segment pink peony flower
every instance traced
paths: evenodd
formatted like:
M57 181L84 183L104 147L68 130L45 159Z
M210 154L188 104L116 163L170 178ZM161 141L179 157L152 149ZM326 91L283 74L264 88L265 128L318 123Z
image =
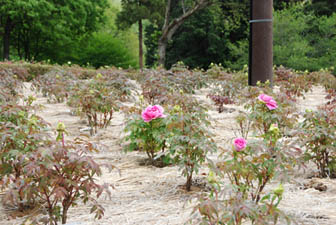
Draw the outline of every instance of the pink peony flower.
M247 141L243 138L236 138L234 141L234 145L237 152L238 150L238 152L242 150L246 147L247 143Z
M258 97L259 100L266 104L267 108L270 110L276 109L278 106L276 102L272 97L265 94L260 94Z
M156 105L152 106L150 104L142 113L142 117L145 122L149 122L154 119L159 118L163 118L167 116L163 114L164 110L160 105Z
M276 109L278 106L276 101L272 99L273 100L271 100L267 103L266 104L266 105L270 111L271 110Z

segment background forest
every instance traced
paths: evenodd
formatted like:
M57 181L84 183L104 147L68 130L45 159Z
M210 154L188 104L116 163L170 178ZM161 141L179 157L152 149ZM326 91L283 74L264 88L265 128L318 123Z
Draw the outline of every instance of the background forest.
M46 0L0 0L0 37L0 59L15 60L40 61L62 64L67 63L98 67L106 65L125 68L132 67L139 68L139 51L144 53L144 63L146 67L154 67L158 65L158 44L162 35L162 28L165 23L165 17L167 1L159 0ZM186 19L175 31L171 38L166 43L166 53L164 63L167 69L180 60L191 68L202 68L207 69L211 63L221 64L223 67L238 70L248 63L249 7L250 0L217 0L199 10ZM336 66L336 2L332 0L274 0L274 64L301 70L315 71L324 68ZM196 0L171 0L170 15L170 21L194 7ZM138 40L144 40L144 47L139 49Z

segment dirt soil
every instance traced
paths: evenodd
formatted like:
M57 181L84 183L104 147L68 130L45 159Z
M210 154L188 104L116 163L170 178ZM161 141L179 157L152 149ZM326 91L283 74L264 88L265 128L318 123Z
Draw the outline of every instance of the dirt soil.
M105 216L100 220L95 220L94 215L90 213L90 205L79 204L68 212L68 225L87 225L91 224L104 225L125 225L129 224L146 225L182 225L188 221L198 196L203 189L202 185L206 179L208 169L205 166L195 178L199 185L195 185L192 192L188 193L181 188L186 179L181 175L177 166L171 166L160 168L141 164L146 157L142 152L123 153L121 139L123 137L124 113L115 113L111 125L106 129L100 131L90 139L104 146L100 152L93 155L96 160L101 163L110 163L119 168L121 175L116 169L110 173L106 168L102 176L98 178L101 183L105 182L114 184L111 199L105 196L100 198L99 201L105 209ZM309 168L304 171L298 171L294 174L294 178L291 182L284 185L285 189L283 199L280 205L281 209L295 218L299 224L314 225L336 225L336 180L328 179L306 178L315 171ZM81 134L89 134L86 123L83 119L72 115L69 107L65 103L51 104L39 93L31 92L29 83L25 83L24 95L33 95L37 97L37 103L45 107L37 113L52 125L55 129L58 122L64 122L70 135L65 138L70 139ZM212 119L214 127L212 130L215 134L215 141L222 146L228 145L235 136L234 129L234 118L242 108L231 104L227 107L231 109L219 114L206 96L208 90L204 89L195 95L209 105L209 113ZM307 93L305 98L298 101L299 110L303 111L308 108L313 109L324 102L325 93L323 87L314 87L312 92ZM21 224L26 217L11 218L18 214L13 209L0 205L0 225L13 225ZM210 156L214 160L218 160L218 153ZM322 187L322 191L316 190L321 188L315 187ZM274 182L273 187L278 184Z

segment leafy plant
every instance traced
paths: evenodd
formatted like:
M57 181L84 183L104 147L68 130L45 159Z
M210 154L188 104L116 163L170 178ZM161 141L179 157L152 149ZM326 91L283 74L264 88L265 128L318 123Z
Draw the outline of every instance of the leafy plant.
M313 72L307 75L307 80L315 84L319 84L323 86L326 90L334 89L335 91L336 87L336 79L335 75L332 75L330 70L333 70L335 69L333 68L332 67L329 71L328 69L322 69L319 71Z
M302 147L306 148L304 156L307 161L312 161L317 167L320 177L336 177L336 111L336 104L330 104L328 105L322 106L316 111L306 110L304 117L304 121L300 123L299 128L301 132L301 141Z
M48 218L43 218L42 221L52 224L57 224L60 219L63 225L67 222L69 208L78 204L78 200L83 200L84 203L91 202L92 206L91 211L96 213L96 218L100 219L104 213L104 208L91 196L95 192L97 199L104 192L110 193L109 188L112 185L106 184L101 185L96 182L95 176L100 176L102 172L100 166L87 154L96 150L92 144L85 141L77 137L73 143L69 142L65 145L57 143L53 143L42 147L29 156L30 160L28 164L23 168L27 176L27 180L24 181L28 183L24 189L25 194L38 199L42 202L48 214Z
M200 197L200 203L195 207L194 212L195 217L199 215L196 214L197 210L201 217L201 218L198 217L192 221L196 220L197 224L208 225L216 224L237 225L244 224L244 221L248 220L255 224L261 225L276 224L280 221L283 223L291 224L291 219L280 210L279 210L278 206L282 198L282 194L278 188L271 192L265 195L263 199L258 203L243 198L242 194L237 193L233 186L228 185L221 189L213 189L210 197L204 195Z
M44 141L48 136L46 132L47 124L43 119L31 113L32 108L31 105L32 101L28 99L28 104L24 106L18 106L15 102L3 103L0 107L0 134L2 138L0 146L0 159L1 163L0 168L0 183L2 187L4 187L12 183L19 182L21 178L25 175L22 169L28 161L26 155L34 151L45 142Z
M145 151L152 164L156 156L159 151L163 151L166 146L166 142L165 138L167 130L165 122L163 118L164 117L163 110L161 106L156 105L147 107L142 113L142 118L137 114L133 115L131 119L128 122L124 130L129 134L125 137L125 141L130 141L130 143L125 146L126 151L131 151L138 150Z
M12 101L16 101L19 99L20 95L18 91L19 90L21 89L23 85L21 81L18 78L12 71L4 69L5 70L0 69L0 77L1 75L0 84L0 103L5 102Z
M91 128L91 135L97 132L98 128L106 128L109 124L112 118L113 113L121 108L121 103L129 99L130 98L133 85L129 81L125 75L116 70L106 70L99 73L92 79L88 82L84 82L77 86L77 87L72 94L70 100L69 98L69 103L75 103L74 107L77 106L79 111L86 117Z
M232 150L226 150L222 153L224 160L215 164L210 162L211 169L208 180L212 186L212 191L210 195L201 198L201 203L195 208L199 210L202 217L202 224L230 224L239 225L248 220L255 224L276 224L280 217L284 218L289 225L290 219L277 208L282 198L283 187L281 185L276 189L270 192L265 192L265 187L273 180L277 177L280 177L282 182L286 180L288 172L292 170L294 166L299 163L300 149L296 148L290 140L281 139L283 135L277 125L273 123L273 119L272 115L278 108L277 102L270 96L261 94L249 113L259 115L261 121L259 121L261 130L260 134L251 141L247 142L244 138L235 138ZM230 182L230 186L224 183L224 178L228 178Z
M294 151L284 150L291 146L285 145L281 145L278 141L281 135L277 127L272 127L267 134L264 134L262 142L258 141L247 145L244 139L236 139L233 149L224 152L225 156L224 161L218 163L213 167L208 179L212 186L212 193L208 196L203 196L196 208L202 216L202 224L230 224L239 225L248 220L255 224L277 224L280 218L284 219L290 225L290 219L277 207L282 199L283 188L281 183L278 188L265 193L265 187L276 177L285 175L292 168L294 161L292 157L297 158ZM230 184L224 182L225 177L229 178ZM216 173L218 178L214 177Z
M60 69L56 69L58 70L52 70L48 72L42 76L40 76L35 79L34 79L32 88L38 91L42 92L42 93L44 97L48 97L48 101L50 102L54 102L59 103L63 102L69 97L71 90L71 89L75 84L77 80L74 74L65 71Z
M201 106L199 102L191 97L186 95L181 95L171 100L175 105L171 111L167 123L169 135L168 139L167 139L169 151L168 156L172 162L178 164L182 170L182 173L187 179L185 186L187 191L191 191L193 173L197 173L202 164L207 160L207 153L216 151L216 146L209 131L208 127L210 124L205 108Z
M275 79L276 84L280 86L280 92L285 93L288 97L290 99L294 101L298 97L303 97L304 99L304 93L307 93L308 91L312 91L312 84L306 77L307 74L299 74L295 73L292 71L283 67L278 67L275 71L276 77L276 81Z
M248 129L244 128L246 130L244 132L252 130L256 131L260 135L266 133L269 128L271 124L277 124L280 130L288 135L294 127L298 120L299 114L296 107L295 102L288 97L285 93L274 93L269 87L265 86L266 87L250 87L243 92L240 101L245 102L244 107L247 113L242 113L237 117L240 117L240 120L245 117L244 121L249 120L250 123L243 123L251 128ZM257 98L263 95L270 96L275 96L271 98L276 102L277 106L276 110L267 107L267 101L266 103Z
M200 71L191 71L187 69L182 64L178 64L169 70L160 69L154 70L145 70L140 74L139 79L142 89L142 94L149 104L153 105L158 104L163 105L170 98L169 96L173 94L173 92L177 90L181 92L190 94L194 94L196 90L207 86L207 76Z
M211 68L207 72L208 76L212 76L214 80L213 81L214 88L211 91L207 96L213 101L218 108L218 112L220 113L224 111L224 105L229 104L237 103L240 95L242 91L246 86L247 82L245 74L246 73L245 69L237 73L229 73L222 68L216 65L211 65Z
M224 111L224 105L231 104L232 104L235 102L229 98L231 97L226 96L214 95L209 94L209 95L206 96L208 97L214 102L217 107L218 105L218 112L220 113Z

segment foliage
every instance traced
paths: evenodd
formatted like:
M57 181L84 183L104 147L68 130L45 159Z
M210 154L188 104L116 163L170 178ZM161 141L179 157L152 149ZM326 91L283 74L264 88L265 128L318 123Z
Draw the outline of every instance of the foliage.
M30 218L34 223L57 224L60 219L64 225L66 223L68 210L72 206L76 206L81 199L85 203L89 201L93 203L91 211L96 213L96 218L102 218L104 211L103 207L92 196L95 192L97 198L105 191L109 194L109 187L112 185L96 183L95 177L101 175L101 171L100 167L88 154L93 151L97 151L97 147L93 144L81 138L77 138L72 142L65 142L64 135L66 133L64 124L60 123L57 128L58 136L56 141L52 140L47 123L42 119L33 113L35 108L32 105L34 99L31 95L19 104L15 100L8 100L1 102L0 109L0 134L1 138L0 151L0 189L7 189L3 199L4 203L16 207L20 210L24 210L28 207L37 207L42 211L47 210L48 218ZM113 166L106 165L110 168Z
M0 81L0 103L2 104L5 102L14 101L14 102L18 100L19 99L19 95L18 90L20 90L22 87L22 82L20 82L15 74L13 74L11 70L4 69L3 71L1 68L0 73L1 78Z
M32 1L13 1L3 0L0 9L2 17L1 26L7 31L8 37L12 42L11 46L17 50L17 54L19 58L28 60L35 59L51 59L63 63L64 57L67 53L71 52L71 44L79 40L84 36L91 33L97 29L104 16L103 12L108 4L106 0L93 1L89 0L67 1L63 2L47 0L39 1L36 0ZM3 41L7 40L4 37Z
M86 47L82 52L79 59L78 63L82 65L88 64L93 66L97 68L104 66L112 66L125 68L132 67L137 67L137 63L135 57L131 55L129 50L126 46L126 42L108 33L99 32L94 34L87 40Z
M307 39L307 31L308 27L307 20L309 19L309 15L305 15L303 10L303 6L299 5L296 5L280 11L274 13L274 64L279 65L283 65L287 67L302 70L308 69L311 62L308 57L309 53L313 51L313 47L309 45L309 41Z
M130 143L125 146L125 151L132 151L136 150L145 151L151 163L154 163L154 160L160 150L163 152L166 145L166 133L167 131L166 126L165 119L160 118L154 119L146 123L143 118L141 118L139 114L134 114L128 121L125 127L124 131L129 134L125 137L125 141L130 141Z
M121 0L121 2L122 10L118 13L116 23L120 28L130 27L133 24L141 20L147 19L155 23L162 20L162 15L164 15L164 2L160 0L145 1L141 1Z
M238 70L248 63L248 27L249 1L230 1L218 2L192 16L181 25L176 31L172 39L167 48L167 54L165 66L168 68L178 61L182 61L191 68L202 68L207 69L209 65L213 62L217 64L221 63L224 67ZM323 68L334 66L335 51L334 48L335 44L334 27L335 16L332 12L335 3L328 3L324 1L317 0L312 3L303 4L302 0L280 0L274 2L275 6L274 17L274 33L273 37L274 41L274 63L279 66L281 65L298 70L302 70L317 71ZM157 45L160 35L162 25L152 24L146 28L146 48L147 46L146 64L150 66L154 66L157 59ZM180 7L174 7L171 13L175 15L180 12ZM323 10L322 14L314 13L315 9L316 11ZM313 11L309 10L312 6ZM318 7L322 4L322 8Z
M218 112L220 113L224 111L224 104L229 104L238 103L237 100L241 92L247 85L247 80L246 71L242 71L233 74L226 71L220 66L214 64L210 64L210 68L206 71L207 75L214 79L214 87L211 91L207 96L213 101L218 108Z
M280 218L285 219L288 225L291 221L284 213L279 210L278 206L282 198L283 188L281 183L279 187L272 191L265 192L265 188L275 177L280 177L282 182L287 179L288 172L292 170L294 165L299 162L298 157L301 153L290 141L281 139L283 135L277 125L272 124L271 115L277 108L271 110L267 108L268 98L259 97L259 101L250 113L253 114L256 110L258 115L262 111L264 112L260 115L261 121L256 121L262 127L266 128L262 134L256 137L262 139L257 139L248 142L246 147L245 140L241 138L235 140L232 150L226 150L223 152L224 160L215 164L210 164L212 170L209 174L208 180L212 185L212 193L208 196L203 196L196 208L202 216L202 220L201 224L232 224L239 225L248 220L255 224L277 224ZM224 183L226 176L230 182L229 186Z
M96 182L95 176L100 176L102 172L100 167L87 153L96 150L92 144L85 141L77 137L73 143L69 142L65 145L55 143L43 146L29 156L30 160L23 170L27 176L26 182L28 183L23 190L27 196L33 196L41 201L45 203L45 207L49 217L41 219L44 223L56 224L60 219L65 225L68 215L67 215L69 207L77 205L80 199L85 203L90 202L92 203L91 213L96 212L96 218L100 219L104 213L104 209L92 196L95 192L98 199L104 191L110 194L108 187L112 185L106 184L101 185Z
M224 105L231 104L235 103L234 102L229 96L213 95L210 94L206 96L208 97L214 102L217 107L218 105L218 112L220 113L224 111Z
M167 57L165 65L168 69L180 60L191 68L202 68L207 69L211 62L217 63L221 63L226 67L237 69L241 69L244 64L247 64L247 45L243 42L248 36L248 17L245 16L248 14L248 1L244 0L239 2L235 1L219 1L204 9L196 13L186 20L176 31L172 39L168 44L167 51ZM146 63L149 66L154 66L157 59L157 44L161 34L161 24L153 24L146 28L146 39L145 43L147 48ZM176 6L172 7L171 14L174 16L181 14L182 9L178 2Z
M35 79L34 79L32 87L43 94L44 97L48 97L48 101L51 102L55 102L59 103L63 102L69 97L72 86L75 84L76 80L75 76L72 73L59 69L57 70L53 70Z
M238 116L239 120L245 121L249 120L250 123L243 123L251 128L260 135L265 134L268 130L272 124L277 124L280 130L288 135L294 127L298 120L299 115L296 108L295 102L290 99L286 94L280 92L275 95L266 83L264 87L249 87L242 92L240 101L245 102L244 107L248 114L242 113ZM263 93L274 96L274 99L277 103L279 107L275 110L271 110L263 103L256 97ZM249 132L245 126L245 135Z
M333 74L332 76L332 71L323 69L322 69L319 71L313 72L307 75L307 80L315 84L319 84L323 86L326 90L336 90L336 78Z
M112 118L113 113L119 110L122 102L130 98L131 93L131 89L133 86L125 75L125 74L118 70L101 70L95 77L88 82L84 82L78 85L78 87L74 89L70 99L69 98L69 103L76 103L73 106L77 107L80 112L87 118L89 126L91 127L91 135L97 132L98 127L103 128L108 126Z
M202 163L206 160L206 156L208 152L213 152L216 148L210 134L208 127L210 124L206 110L196 99L187 93L194 93L194 90L206 84L204 80L203 74L198 71L189 71L183 65L179 65L168 71L162 69L156 70L143 70L146 75L145 79L140 80L142 88L142 94L140 98L141 108L146 104L152 105L159 104L167 107L169 116L165 119L159 119L152 124L143 122L139 115L141 111L135 107L129 111L134 114L126 127L126 131L130 131L126 138L132 142L125 148L132 150L142 148L146 150L147 148L154 152L163 151L157 156L164 156L165 160L179 165L182 170L182 174L187 177L186 187L189 192L192 184L192 177L195 171L197 173ZM150 145L154 147L146 146L149 139L154 142ZM153 158L151 155L155 156L150 153L148 157ZM178 89L180 92L173 92Z
M24 166L29 162L27 155L33 152L45 142L43 141L49 137L45 132L47 125L47 123L39 117L30 113L32 109L31 105L34 99L30 98L27 98L25 106L20 106L13 102L2 103L0 107L0 132L2 139L0 147L0 159L1 163L0 170L0 187L3 188L12 184L17 185L18 197L18 207L22 210L25 201L30 200L23 197L22 192L23 187L20 184L25 177L27 177L23 170Z
M4 72L1 73L8 73L20 80L23 81L28 82L32 81L35 78L48 72L52 70L58 66L53 66L42 63L28 63L21 61L17 62L13 62L10 61L6 62L0 63L0 70Z
M307 78L307 73L299 74L295 73L291 70L283 67L278 67L274 72L276 76L275 80L276 84L280 86L280 92L285 93L288 97L290 99L294 101L298 97L303 97L304 99L304 93L307 93L308 91L312 91L312 84Z
M305 147L305 159L308 161L312 161L317 167L320 177L336 177L336 133L336 106L335 102L328 105L322 106L316 111L307 110L304 115L304 121L300 124L299 128L301 132L301 143L302 147Z
M318 15L319 16L329 16L333 14L336 10L336 2L332 0L311 0L313 1L309 1L308 4L305 5L305 10L308 10L314 12L314 14Z
M225 189L219 190L213 189L213 195L209 198L201 195L200 202L194 210L198 210L202 218L197 220L198 224L206 225L215 224L240 225L244 220L248 220L255 224L261 225L276 224L280 221L284 224L290 224L290 218L277 208L281 200L281 196L271 192L265 195L262 201L258 204L252 201L245 199L231 187L225 187Z
M171 105L175 105L170 112L167 121L167 125L169 136L167 139L167 145L169 150L168 155L172 162L178 164L182 170L182 174L187 177L186 186L187 191L191 191L192 179L193 173L198 173L200 167L207 159L207 154L216 151L216 146L212 138L212 136L209 130L210 122L205 108L196 100L186 95L182 94L171 99Z
M166 104L170 96L174 94L172 93L177 90L177 91L185 93L195 93L195 90L202 88L207 86L207 81L208 79L206 75L200 71L195 70L193 71L189 70L182 64L177 64L169 70L162 69L152 70L145 70L139 75L138 80L140 82L142 90L142 94L145 100L151 105L159 104L162 105Z
M274 13L274 63L277 65L281 65L298 70L318 71L322 68L326 68L334 66L334 57L335 35L334 37L335 29L333 22L335 19L335 15L325 16L319 17L306 10L304 4L297 4L277 12Z

